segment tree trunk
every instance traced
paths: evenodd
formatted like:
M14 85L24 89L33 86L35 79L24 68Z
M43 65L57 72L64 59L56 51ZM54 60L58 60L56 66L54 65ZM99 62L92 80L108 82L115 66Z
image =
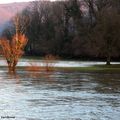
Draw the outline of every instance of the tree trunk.
M12 71L15 72L16 70L17 61L14 61L13 64L12 69L13 67Z
M13 74L16 70L16 65L12 63L9 63L8 66L9 73L13 72Z
M111 59L110 54L108 54L107 58L106 65L110 65Z
M111 39L107 38L107 58L106 65L110 65L111 59L111 54L112 48Z
M9 73L12 71L11 66L11 64L8 64L8 69Z

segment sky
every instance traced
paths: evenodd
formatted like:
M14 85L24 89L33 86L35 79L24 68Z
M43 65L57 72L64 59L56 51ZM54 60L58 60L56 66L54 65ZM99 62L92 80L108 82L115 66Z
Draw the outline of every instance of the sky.
M0 4L8 3L17 2L22 2L31 1L35 1L33 0L0 0ZM52 0L50 1L54 1L56 0Z

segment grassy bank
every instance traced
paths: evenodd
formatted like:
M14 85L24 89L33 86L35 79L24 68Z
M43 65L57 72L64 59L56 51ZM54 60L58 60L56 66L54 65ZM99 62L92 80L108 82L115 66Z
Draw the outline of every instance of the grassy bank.
M120 73L120 64L116 64L112 65L97 65L85 67L59 67L51 68L55 71L71 71L86 72L109 72L113 73L111 72L116 73ZM17 66L16 69L17 71L21 70L25 70L26 72L26 70L33 71L43 71L44 70L45 72L45 67L37 67L39 66L35 67L37 66L31 67L21 66ZM7 69L7 66L0 66L1 69Z
M120 72L120 65L116 64L117 65L113 64L115 65L97 65L85 67L71 67L59 68L55 68L58 69L72 71L87 72Z

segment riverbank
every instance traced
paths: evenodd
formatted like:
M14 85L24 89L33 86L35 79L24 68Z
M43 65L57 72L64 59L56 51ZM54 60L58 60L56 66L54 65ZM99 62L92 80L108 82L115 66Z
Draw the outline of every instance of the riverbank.
M72 71L86 72L115 72L113 73L117 72L118 73L119 72L120 74L120 64L114 64L110 65L95 65L83 67L71 67L59 68L55 68L58 69Z
M105 62L95 61L71 61L59 60L54 61L56 62L49 63L49 65L52 69L52 70L54 69L56 71L71 71L88 72L112 72L110 73L115 72L113 73L118 72L120 73L120 62L111 62L111 65L106 65ZM16 68L17 70L18 71L22 69L22 70L37 71L42 71L46 69L45 67L47 64L44 60L38 59L29 59L24 58L20 59L18 63ZM3 59L1 59L0 62L0 66L1 70L3 68L7 69L7 65L5 60Z
M34 66L18 66L16 67L16 71L22 71L20 70L24 71L37 72L39 71L44 72L42 71L48 72L61 71L68 72L82 72L80 73L84 72L95 73L93 72L102 73L120 73L120 63L118 66L118 64L116 65L109 65L111 66L103 65L97 65L85 67L50 67L50 70L48 71L46 69L46 67ZM0 66L1 69L7 70L7 66Z

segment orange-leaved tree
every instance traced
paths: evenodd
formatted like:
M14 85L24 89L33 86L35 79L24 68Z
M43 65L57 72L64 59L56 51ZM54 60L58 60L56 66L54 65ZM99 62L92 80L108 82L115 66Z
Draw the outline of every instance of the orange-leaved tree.
M16 32L13 36L11 40L3 39L0 40L0 44L2 49L2 53L3 55L6 59L8 66L10 72L15 72L15 69L19 59L23 54L24 52L24 48L26 45L28 40L26 36L24 34L24 32L23 34L25 28L27 24L26 24L28 20L28 18L27 20L24 16L24 25L22 21L21 23L21 17L18 13L15 17L13 22L14 22Z
M0 42L2 50L2 53L5 58L7 62L10 73L11 71L15 72L15 69L19 59L23 54L24 52L24 48L27 43L28 40L27 39L25 36L26 35L20 34L15 34L10 42L10 40L3 39L2 38Z
M56 61L59 57L58 56L54 56L51 54L49 54L45 56L43 60L45 69L48 73L48 71L53 71L54 69L54 68Z

